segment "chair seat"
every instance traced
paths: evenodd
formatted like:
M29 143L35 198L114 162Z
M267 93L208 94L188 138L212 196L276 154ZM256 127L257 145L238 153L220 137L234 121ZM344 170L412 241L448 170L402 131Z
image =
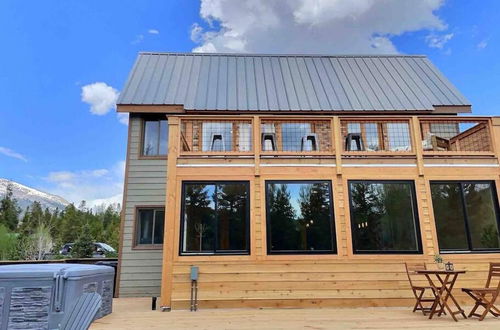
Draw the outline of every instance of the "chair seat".
M491 292L495 292L498 290L495 288L462 288L462 291L467 292L467 291L472 292L470 291L481 292L487 293Z

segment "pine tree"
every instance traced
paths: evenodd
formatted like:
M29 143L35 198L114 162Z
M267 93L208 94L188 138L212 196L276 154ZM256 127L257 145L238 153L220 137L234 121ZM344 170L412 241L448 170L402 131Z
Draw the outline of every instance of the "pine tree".
M7 186L6 194L0 201L0 224L2 224L11 231L15 231L18 225L19 217L21 211L18 206L17 201L13 196L13 187L10 182Z
M91 258L93 254L94 250L94 241L91 233L90 226L87 222L83 227L81 233L75 242L72 249L71 254L72 258Z

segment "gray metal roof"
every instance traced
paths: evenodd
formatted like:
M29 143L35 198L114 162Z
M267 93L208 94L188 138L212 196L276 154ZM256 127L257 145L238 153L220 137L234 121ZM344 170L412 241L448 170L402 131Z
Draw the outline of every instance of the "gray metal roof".
M179 53L140 53L118 101L118 105L183 105L186 110L214 110L307 111L336 111L340 110L391 111L408 110L412 111L433 110L437 106L470 106L469 102L425 56L391 55L365 56L287 55L222 54Z

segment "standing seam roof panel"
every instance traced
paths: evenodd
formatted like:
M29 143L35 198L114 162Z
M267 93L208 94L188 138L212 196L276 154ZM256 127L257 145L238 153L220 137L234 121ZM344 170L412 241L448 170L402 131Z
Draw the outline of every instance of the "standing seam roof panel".
M285 58L280 58L280 67L284 83L285 90L287 97L289 105L290 110L300 110L300 105L299 107L298 98L295 89L294 81L293 81L289 65L289 61Z
M313 88L319 105L319 109L323 110L327 110L332 108L326 95L325 89L324 88L323 81L320 77L317 70L316 65L311 58L305 58L306 68L308 72L311 79Z
M324 55L261 55L178 53L140 53L119 97L118 104L125 105L183 105L186 110L216 110L305 111L309 110L320 111L358 110L375 111L392 110L432 111L438 106L470 106L469 102L429 60L423 56L393 55L328 56Z

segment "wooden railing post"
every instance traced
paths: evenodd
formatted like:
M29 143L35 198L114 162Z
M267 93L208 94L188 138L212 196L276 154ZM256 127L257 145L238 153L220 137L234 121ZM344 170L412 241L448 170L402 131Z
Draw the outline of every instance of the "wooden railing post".
M334 145L334 149L336 164L336 174L341 176L342 172L342 153L343 151L341 142L342 140L342 135L341 130L340 119L338 116L334 116L332 120L332 137Z
M417 116L412 116L411 120L412 124L412 143L415 150L418 172L419 176L423 176L424 174L423 156L422 145L422 138L420 124L419 120Z
M255 172L255 176L260 176L260 162L261 144L260 121L260 117L258 116L254 116L253 119L253 140L254 158Z
M168 117L169 133L168 138L169 140L167 166L166 195L165 206L166 210L165 215L164 235L163 254L161 290L160 305L162 309L171 309L171 300L173 281L173 262L176 249L174 236L175 224L179 221L176 214L177 174L177 159L179 154L180 142L180 117Z

